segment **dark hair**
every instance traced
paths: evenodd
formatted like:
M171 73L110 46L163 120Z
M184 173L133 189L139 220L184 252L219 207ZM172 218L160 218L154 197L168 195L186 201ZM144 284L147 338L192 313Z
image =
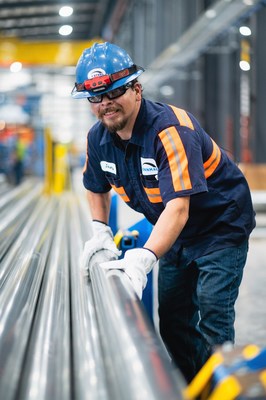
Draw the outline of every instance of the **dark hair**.
M143 88L141 84L138 80L138 78L136 78L130 82L132 84L132 88L135 84L136 83L138 83L139 84L141 88L141 92L143 92Z

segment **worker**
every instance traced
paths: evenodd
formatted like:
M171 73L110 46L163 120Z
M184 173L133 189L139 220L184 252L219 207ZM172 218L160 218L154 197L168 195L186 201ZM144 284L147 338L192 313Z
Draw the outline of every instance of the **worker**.
M25 144L18 133L14 137L15 143L14 141L14 146L11 157L12 159L12 167L14 178L14 182L15 186L20 185L23 180L24 176L24 166L26 154L26 148Z
M83 183L87 191L93 223L94 236L85 243L82 257L84 269L89 268L92 255L105 248L108 260L100 265L105 269L123 269L140 299L147 280L147 275L159 260L158 285L160 332L171 357L189 383L212 353L213 346L229 341L234 343L235 302L237 298L248 250L248 239L255 225L255 219L249 187L245 178L238 167L204 130L192 114L175 106L144 99L142 86L138 79L145 69L135 65L126 51L113 43L94 44L83 52L76 66L76 82L72 92L73 99L87 98L92 112L98 120L90 129L87 138L87 156L83 176ZM123 259L113 240L113 233L108 225L111 188L115 191L128 206L141 213L154 225L151 233L143 247L126 250Z

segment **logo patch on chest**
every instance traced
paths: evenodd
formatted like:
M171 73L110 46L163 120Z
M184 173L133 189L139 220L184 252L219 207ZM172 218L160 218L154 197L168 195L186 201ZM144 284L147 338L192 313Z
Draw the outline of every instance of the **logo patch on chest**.
M151 158L145 158L141 157L141 163L142 173L144 176L153 175L157 175L158 173L158 168L155 160Z
M113 163L105 161L102 161L100 162L101 168L104 172L108 172L114 174L116 174L116 165Z

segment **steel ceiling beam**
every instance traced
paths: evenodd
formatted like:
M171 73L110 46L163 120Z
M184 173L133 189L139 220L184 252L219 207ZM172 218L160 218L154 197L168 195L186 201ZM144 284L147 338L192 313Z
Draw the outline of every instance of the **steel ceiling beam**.
M228 30L232 26L237 24L240 19L247 17L258 9L258 8L265 1L257 0L220 0L204 12L196 21L179 39L164 50L150 65L147 69L141 81L145 86L145 90L149 90L154 91L155 81L157 86L176 74L178 69L182 69L194 61L202 54L206 51L213 41Z

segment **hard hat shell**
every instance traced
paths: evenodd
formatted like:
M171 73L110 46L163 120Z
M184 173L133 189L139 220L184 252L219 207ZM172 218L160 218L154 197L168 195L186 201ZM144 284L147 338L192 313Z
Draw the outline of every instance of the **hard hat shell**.
M134 65L132 60L125 50L116 45L106 42L104 43L96 43L91 47L84 50L78 61L76 69L76 83L79 84L87 80L96 76L109 75L130 67ZM144 71L141 67L135 71L135 72L112 83L104 90L99 93L103 94L116 88L126 84L135 79ZM89 90L78 91L75 87L72 92L72 97L77 98L83 98L96 96L100 94Z

